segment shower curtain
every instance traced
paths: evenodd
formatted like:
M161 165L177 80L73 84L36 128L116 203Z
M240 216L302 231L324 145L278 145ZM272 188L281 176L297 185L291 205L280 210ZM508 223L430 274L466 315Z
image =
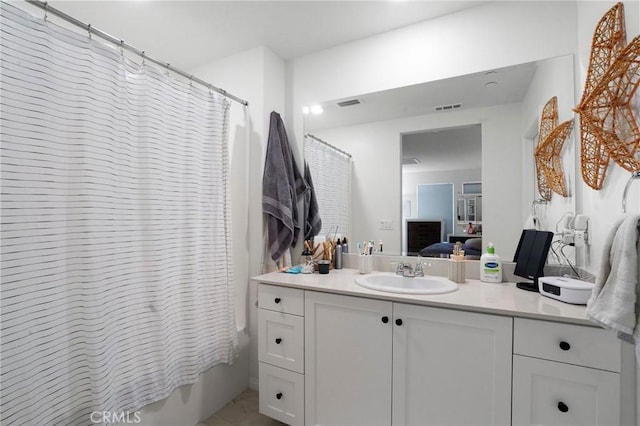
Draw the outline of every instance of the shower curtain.
M228 100L168 76L165 71L133 62L115 47L32 16L1 1L1 163L2 193L1 372L2 396L0 424L89 424L96 420L95 412L113 413L112 418L168 396L177 386L194 382L201 373L215 364L232 362L237 355L238 345L233 309L227 140Z
M304 144L304 157L309 166L315 189L319 213L322 221L322 229L318 235L323 236L334 233L338 228L338 234L350 238L351 202L351 176L352 162L350 157L346 154L337 150L331 146L318 140L310 135L305 135Z

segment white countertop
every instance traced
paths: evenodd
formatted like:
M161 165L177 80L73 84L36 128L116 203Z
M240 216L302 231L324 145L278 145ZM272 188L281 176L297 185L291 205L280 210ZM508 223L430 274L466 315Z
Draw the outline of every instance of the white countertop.
M458 290L451 293L432 295L416 295L382 292L361 287L355 283L356 277L360 275L356 269L343 269L339 270L331 270L329 274L292 274L280 272L273 272L253 277L252 280L262 283L309 290L387 300L391 301L478 312L594 326L585 316L586 306L568 304L543 296L538 293L525 291L517 288L514 282L492 283L484 283L474 279L467 279L466 283L459 284Z

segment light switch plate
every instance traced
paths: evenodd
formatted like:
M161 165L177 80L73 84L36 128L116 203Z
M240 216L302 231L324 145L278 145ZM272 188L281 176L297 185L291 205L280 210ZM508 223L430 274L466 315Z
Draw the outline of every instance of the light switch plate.
M380 230L393 230L393 222L390 220L380 220Z

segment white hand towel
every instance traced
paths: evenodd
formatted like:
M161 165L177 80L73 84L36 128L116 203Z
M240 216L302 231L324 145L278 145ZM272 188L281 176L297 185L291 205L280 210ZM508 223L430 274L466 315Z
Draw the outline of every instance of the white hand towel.
M638 247L640 222L640 215L629 215L617 222L612 229L605 243L600 271L590 299L587 304L586 314L589 319L603 326L618 331L619 337L636 344L636 354L640 354L640 334L638 300L640 293L640 259Z

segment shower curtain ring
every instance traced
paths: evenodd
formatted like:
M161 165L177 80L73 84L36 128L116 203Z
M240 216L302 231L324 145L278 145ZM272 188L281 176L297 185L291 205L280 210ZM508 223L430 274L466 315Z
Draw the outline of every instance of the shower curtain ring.
M87 26L88 36L91 41L92 38L92 28L91 24L88 24Z
M166 76L168 76L169 78L170 74L170 63L166 63Z
M48 2L45 2L44 5L44 20L46 21L48 18Z
M145 64L145 53L144 49L141 53L142 63L143 67Z
M212 94L213 90L212 92L212 85L210 82L208 85L209 94Z
M124 40L121 39L120 42L120 46L121 56L124 56Z

